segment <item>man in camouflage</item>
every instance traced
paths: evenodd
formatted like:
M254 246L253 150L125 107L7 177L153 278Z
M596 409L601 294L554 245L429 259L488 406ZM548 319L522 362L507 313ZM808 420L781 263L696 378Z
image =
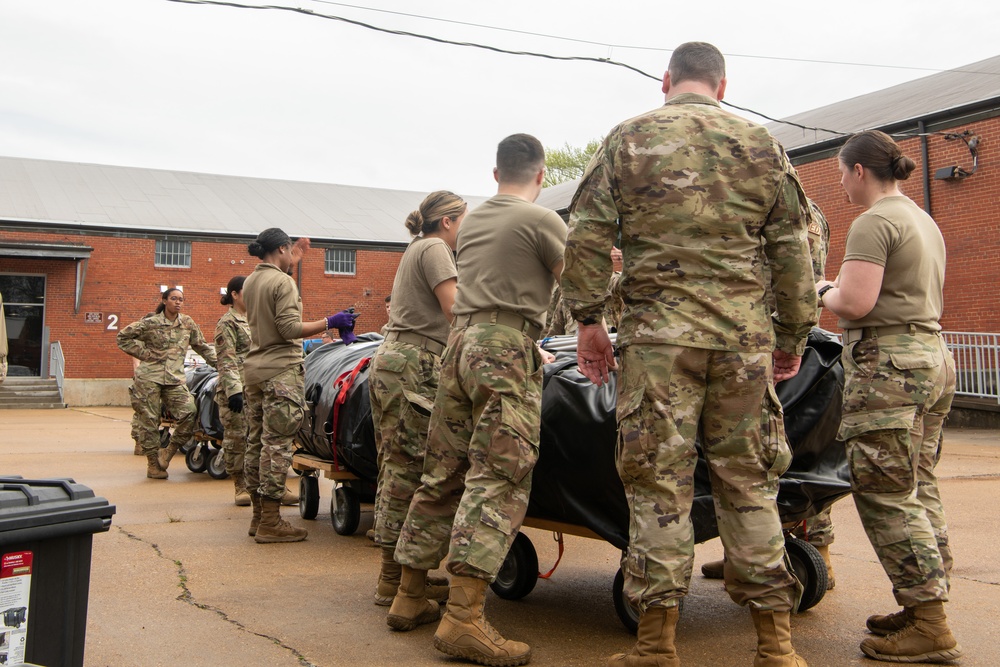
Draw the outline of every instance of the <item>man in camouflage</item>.
M577 323L562 296L561 286L557 284L554 289L546 318L546 330L543 336L548 337L562 335L577 335ZM613 248L611 254L613 265L613 272L608 284L605 300L605 317L608 327L616 330L620 323L623 304L620 293L618 289L621 277L622 261L621 251L617 248Z
M675 50L662 82L667 104L613 128L589 164L572 204L562 286L573 315L580 322L578 356L581 372L600 385L617 366L610 340L600 321L610 265L609 253L620 223L624 265L620 288L626 304L618 334L622 368L618 383L618 468L631 509L630 543L622 562L626 594L641 608L638 641L629 653L610 657L608 665L680 665L673 643L679 603L688 590L693 558L693 531L690 518L697 439L700 435L709 466L720 534L727 554L726 587L734 601L749 606L759 639L754 666L805 666L791 645L789 618L802 589L786 567L782 532L776 502L778 479L791 461L773 381L795 376L816 314L801 186L783 150L764 128L723 111L719 104L726 87L724 58L713 45L689 42ZM773 321L765 302L762 253L769 259L777 312Z
M542 359L535 343L542 329L553 284L560 274L567 227L555 212L534 204L544 177L544 150L536 138L518 134L502 140L497 153L498 194L467 215L457 240L458 290L453 310L455 318L446 348L430 423L421 485L414 494L394 555L403 568L400 587L389 613L389 625L409 619L414 624L431 622L438 617L437 605L425 597L426 572L447 556L447 569L452 576L446 612L434 636L434 646L443 653L497 667L526 664L531 658L529 645L502 638L483 616L485 588L496 576L524 519L531 487L531 473L538 456L541 402Z
M829 546L834 542L834 532L830 508L826 508L817 514L795 525L791 531L792 535L809 542L819 551L825 562L827 571L827 589L833 589L835 585L835 578L830 557ZM829 226L821 210L815 202L809 199L808 204L809 223L807 229L814 278L816 282L824 280L829 243ZM715 579L724 579L724 560L719 560L702 564L702 572L705 577ZM774 311L775 301L769 285L769 274L765 274L766 298L769 308Z

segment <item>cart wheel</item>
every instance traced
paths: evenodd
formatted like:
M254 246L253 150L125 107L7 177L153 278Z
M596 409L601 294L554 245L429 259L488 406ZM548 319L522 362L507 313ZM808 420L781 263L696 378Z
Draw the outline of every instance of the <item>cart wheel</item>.
M209 464L207 470L208 474L214 479L223 480L228 478L229 474L226 469L226 465L224 453L223 449L210 450Z
M164 448L168 446L171 434L169 427L161 427L159 432L160 442L160 447Z
M188 468L191 472L198 473L205 472L209 465L210 457L207 451L208 447L205 443L198 443L185 454L185 460Z
M821 555L814 546L803 540L792 537L786 537L785 544L786 553L793 572L803 586L803 594L797 611L801 612L809 609L817 604L825 595L828 583L826 565Z
M518 533L513 542L496 578L490 587L501 598L511 600L521 599L530 593L536 585L538 578L538 563L537 554L529 538L522 533Z
M315 476L304 475L299 478L299 510L301 518L308 520L314 520L318 513L320 493L318 480Z
M360 523L360 501L355 490L345 486L337 486L331 499L331 519L335 533L346 536L354 534Z
M624 592L624 576L623 571L619 568L614 579L613 586L613 597L614 607L620 620L628 631L632 634L636 634L638 628L640 613L639 609L627 598Z

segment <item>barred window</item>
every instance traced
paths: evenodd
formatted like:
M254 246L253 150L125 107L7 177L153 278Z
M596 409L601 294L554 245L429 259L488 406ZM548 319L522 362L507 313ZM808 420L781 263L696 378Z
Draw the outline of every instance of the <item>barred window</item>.
M154 265L158 267L170 267L191 268L191 243L188 241L166 240L156 240Z
M354 249L332 248L326 249L325 264L325 274L353 275L356 273L356 252Z

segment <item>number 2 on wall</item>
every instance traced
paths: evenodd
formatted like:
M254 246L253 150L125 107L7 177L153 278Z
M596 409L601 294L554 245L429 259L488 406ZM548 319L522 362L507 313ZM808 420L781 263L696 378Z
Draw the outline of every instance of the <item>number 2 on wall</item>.
M116 314L108 314L107 318L107 322L106 331L118 331L118 326L119 316Z

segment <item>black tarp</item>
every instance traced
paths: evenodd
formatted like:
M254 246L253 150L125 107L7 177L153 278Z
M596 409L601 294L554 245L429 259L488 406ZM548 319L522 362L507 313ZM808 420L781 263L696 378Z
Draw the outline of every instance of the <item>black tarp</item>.
M210 438L222 441L224 434L224 428L219 417L218 407L214 400L218 376L217 371L207 364L201 364L185 370L187 386L194 397L197 413L196 419L197 427Z
M556 362L546 367L543 393L540 456L535 470L528 512L529 516L586 526L620 549L628 545L629 513L622 484L615 467L616 421L616 377L602 387L595 386L577 370L575 351L559 352ZM835 439L840 420L843 373L840 363L840 343L833 334L814 328L798 376L776 387L785 415L785 430L793 451L793 463L780 481L778 503L782 521L793 522L813 515L850 491L844 445ZM692 518L697 543L718 536L707 466L699 444Z
M354 369L363 358L373 357L382 339L377 333L360 334L356 343L346 346L340 341L331 342L312 350L305 359L305 394L307 406L306 415L297 438L302 450L326 460L337 460L363 480L376 482L378 471L366 369L360 373L346 395L346 400L337 417L336 456L332 448L331 435L333 428L333 408L336 397L335 384L338 378Z
M616 422L616 387L614 373L611 382L598 388L577 371L575 351L563 351L545 368L539 460L534 473L528 516L587 527L620 549L627 545L629 516L623 487L615 468ZM793 450L793 462L781 480L778 503L783 522L792 522L814 515L850 491L844 445L835 439L840 417L843 374L839 358L841 345L834 335L816 328L810 335L808 347L798 376L777 386L777 393L784 407L786 432ZM355 367L361 359L374 355L381 338L371 333L350 347L338 342L326 344L312 352L305 361L307 417L299 434L299 442L307 452L332 461L331 438L335 380ZM366 371L358 375L338 418L337 459L365 481L374 482L378 477ZM696 485L692 519L697 543L718 536L706 463L700 451L695 476Z

